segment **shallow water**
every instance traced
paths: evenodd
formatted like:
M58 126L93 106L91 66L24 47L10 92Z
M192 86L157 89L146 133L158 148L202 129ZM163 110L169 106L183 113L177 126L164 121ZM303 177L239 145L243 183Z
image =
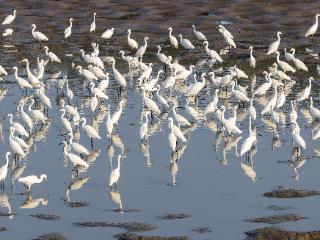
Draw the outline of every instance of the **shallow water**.
M283 111L287 116L290 110L289 100L305 87L309 76L316 76L315 69L316 60L305 53L304 47L319 50L303 37L303 32L313 23L318 1L307 3L284 1L280 4L275 1L238 1L233 5L223 2L202 1L194 2L181 1L143 2L121 1L117 2L87 1L80 4L49 1L40 3L15 1L1 1L0 20L15 7L19 13L13 26L16 36L4 42L0 49L1 63L12 75L11 66L18 65L20 75L24 67L19 61L26 56L34 67L38 55L44 56L44 52L31 37L31 24L35 22L40 30L49 36L49 48L63 59L63 65L49 64L46 68L47 85L51 88L46 91L54 106L48 113L52 124L33 137L33 149L25 160L19 162L17 167L26 166L21 176L44 173L48 174L48 181L34 186L31 199L42 199L43 203L33 208L25 203L27 196L19 195L24 189L17 182L13 193L9 174L4 195L8 196L13 216L0 217L0 226L8 227L8 231L0 233L1 239L31 239L48 232L60 232L69 239L110 239L113 235L126 231L118 228L76 228L72 223L86 221L137 222L154 224L158 228L141 234L170 236L175 235L185 235L193 239L245 239L244 232L268 225L245 222L246 219L281 213L295 213L308 218L300 221L278 224L283 228L291 230L318 230L320 220L317 210L319 197L296 199L275 199L263 197L262 194L280 186L302 189L318 189L320 161L313 149L319 148L319 142L311 140L310 119L307 114L303 115L306 105L299 103L299 123L308 148L302 153L307 162L298 170L300 179L294 178L294 170L284 162L290 159L292 149L290 127L283 125L277 127L282 147L273 148L273 130L259 117L257 123L258 140L257 151L253 158L253 166L258 178L255 182L246 176L239 165L246 159L236 157L234 147L229 151L223 140L202 121L186 131L188 138L187 147L177 162L176 186L171 186L172 178L170 171L170 153L167 138L169 132L165 114L150 127L155 131L149 138L148 150L140 146L139 135L142 113L141 94L134 80L129 81L129 86L122 97L126 102L124 112L120 119L118 138L114 138L112 145L106 136L105 122L106 112L100 115L101 122L97 123L97 113L91 114L88 99L89 93L83 86L83 81L70 67L72 61L84 65L77 52L81 48L91 52L90 42L97 40L100 44L100 56L116 55L121 48L128 51L125 32L127 28L133 29L133 37L141 42L145 35L150 36L150 46L147 51L145 62L156 62L155 46L160 43L165 53L180 57L179 52L170 49L166 31L169 24L173 27L175 35L181 32L195 42L191 28L193 22L209 39L210 45L216 49L224 48L224 43L216 28L219 23L228 24L227 28L235 35L238 48L230 57L224 56L226 60L224 66L232 66L235 62L250 75L249 80L239 80L242 86L249 84L252 75L257 74L257 86L264 81L261 73L273 62L273 58L263 56L269 43L275 39L275 31L280 30L285 32L281 47L296 47L299 58L304 59L310 70L308 74L297 73L295 79L296 83L288 96ZM70 190L68 202L87 202L88 206L73 208L66 203L66 192L72 181L72 166L64 162L61 143L64 139L62 126L59 117L55 80L50 78L51 74L61 71L69 76L71 89L76 93L74 104L80 107L81 115L86 117L89 122L99 126L102 140L94 141L94 150L100 150L100 154L87 171L79 174L79 178L88 179L79 189ZM16 113L15 106L21 96L21 90L15 85L11 74L3 86L8 89L7 96L1 101L2 135L0 149L2 161L9 148L7 140L9 123L6 113ZM114 210L117 206L110 197L108 183L110 171L109 154L113 155L113 167L120 152L125 155L121 162L121 176L117 187L122 201L123 213ZM187 66L196 63L200 56L206 56L198 42L196 50L181 57L181 62ZM116 93L115 80L111 77L111 86L107 93L110 99L103 104L111 104L111 113L117 108L119 100ZM65 45L61 34L69 17L75 18L71 42ZM245 60L248 53L247 48L250 44L254 45L258 68L252 72ZM211 98L213 91L208 84L199 99L198 106L202 111ZM115 34L110 42L102 41L97 37L110 26L115 26ZM171 220L162 220L157 217L169 213L188 213L190 218ZM39 213L59 215L60 220L50 221L33 218L28 215ZM248 122L245 109L240 109L244 114L239 122L243 139L247 136ZM93 11L97 12L97 35L88 33ZM293 208L285 211L275 211L268 209L269 205L289 206ZM118 57L116 67L123 73L127 72L124 62ZM81 143L89 148L90 141L81 128ZM207 226L212 232L200 234L191 229ZM220 102L225 103L230 116L234 103L227 104L222 93ZM318 96L319 85L316 81L312 89L312 97ZM185 99L181 97L178 112L184 114ZM260 99L255 105L257 112L261 111ZM0 211L6 213L9 209L2 207ZM162 66L155 65L154 73ZM65 55L74 53L74 59ZM315 106L319 108L319 102L315 100ZM239 140L239 149L243 140ZM109 65L107 71L112 72Z

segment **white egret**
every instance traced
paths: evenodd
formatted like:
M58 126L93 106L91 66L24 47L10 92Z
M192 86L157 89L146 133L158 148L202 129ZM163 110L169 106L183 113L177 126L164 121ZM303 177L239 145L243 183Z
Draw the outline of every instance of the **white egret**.
M223 35L224 39L228 45L230 49L232 47L235 48L236 48L236 44L235 43L232 35L224 26L220 25L219 24L218 30L219 28L219 32Z
M48 119L40 110L34 109L33 111L32 106L34 105L35 101L33 98L30 101L30 103L28 107L28 111L31 117L34 121L42 121L40 122L45 123Z
M66 39L70 37L72 32L72 23L74 19L72 18L69 19L69 23L70 25L66 28L64 30L64 38Z
M30 132L32 131L33 126L33 122L29 115L24 111L24 107L25 103L22 99L20 102L20 114L21 118L23 121L28 127Z
M8 152L6 154L6 161L4 165L0 167L0 183L3 184L3 189L4 187L4 183L7 175L8 169L9 159L9 155L12 153Z
M39 41L41 47L41 42L45 41L43 42L45 42L49 41L48 37L42 33L38 31L35 31L36 27L36 25L34 24L32 24L32 34L33 38Z
M113 27L110 29L108 29L102 33L101 38L106 39L110 39L113 35L114 32L114 28Z
M282 91L278 95L276 106L279 110L284 105L286 100L285 91L283 87L281 87Z
M109 187L112 187L115 183L115 187L120 177L120 169L121 155L118 155L117 163L117 167L114 169L112 171L109 178Z
M295 49L293 48L290 50L292 51L293 61L296 68L303 70L308 72L308 68L301 60L296 58L295 55Z
M85 156L90 154L89 150L85 147L82 145L78 143L73 141L74 137L72 132L69 132L68 135L70 137L69 140L69 146L71 146L72 150L80 154Z
M160 114L161 112L159 107L156 103L155 101L150 98L146 96L144 89L142 92L143 102L146 107L147 108L152 112L157 113L155 114Z
M120 101L119 104L119 109L113 113L111 117L113 124L119 125L118 124L119 120L123 110L124 102L125 101Z
M188 89L187 93L185 94L188 96L192 96L197 97L197 96L200 92L205 86L206 82L206 80L204 76L206 76L206 73L202 73L201 76L201 82L196 82L189 86Z
M82 122L82 127L83 129L90 138L92 143L93 139L101 139L101 138L98 132L90 125L86 124L86 120L83 116L80 121Z
M173 121L173 118L169 117L168 120L170 122L171 126L172 130L173 128L173 133L175 136L177 138L183 142L186 143L187 141L187 140L181 130L180 127L176 126Z
M129 29L127 30L128 34L127 38L128 42L128 45L133 49L138 49L138 47L139 47L137 42L133 39L131 37L131 29Z
M172 108L173 113L173 117L179 125L184 126L191 126L191 124L185 117L181 115L176 112L176 106L173 106L173 110Z
M296 70L291 66L287 63L283 61L282 62L279 58L280 54L277 50L275 53L276 53L277 64L278 64L280 68L283 68L281 69L285 72L287 72L287 71L295 73Z
M247 138L246 138L242 144L240 152L240 156L242 156L246 153L250 151L256 140L256 137L252 130L251 125L251 117L249 117L249 134Z
M173 31L172 27L170 27L168 28L169 34L169 40L172 46L177 49L178 47L178 42L177 38L172 35L172 29Z
M315 23L309 28L305 34L305 37L312 36L315 34L318 28L318 18L320 15L320 14L316 14L315 17Z
M161 52L161 46L158 45L157 48L158 49L157 56L159 60L161 63L165 63L167 60L167 56L164 54L159 52Z
M269 90L272 85L272 79L270 77L269 73L265 71L262 73L265 74L265 78L266 82L261 85L253 92L253 96L258 95L263 95Z
M248 109L249 116L254 120L256 120L256 110L254 106L253 105L253 98L251 98L250 101L250 105Z
M223 125L226 129L229 135L235 133L241 134L242 132L234 123L233 121L229 121L228 119L225 119L225 107L223 106L221 106L221 121Z
M289 113L289 117L290 123L292 123L296 122L297 118L297 113L295 109L294 103L291 99L291 112Z
M249 63L252 68L255 68L256 66L256 60L254 56L253 55L253 48L251 45L249 48L250 52Z
M207 39L205 35L201 32L200 31L196 31L195 26L196 25L192 25L193 31L195 35L199 41L207 41Z
M89 164L83 160L83 159L76 155L67 151L68 145L66 141L63 141L64 147L63 152L64 150L64 155L75 167L78 166L84 167L87 168L89 167Z
M141 125L139 133L141 141L143 141L143 139L147 139L148 137L148 112L145 112L144 116L145 118L145 122Z
M27 137L29 137L29 135L25 128L19 123L17 122L13 122L13 116L12 114L8 114L9 119L11 126L15 128L15 129L18 133L20 135Z
M320 118L320 110L314 107L313 104L313 99L314 98L310 97L310 104L309 109L312 116L315 120L319 120Z
M277 51L279 47L281 39L280 36L282 33L283 32L279 31L277 33L277 40L269 45L269 46L268 50L267 55L269 55Z
M7 30L6 28L2 34L3 38L4 37L12 36L13 32L13 29L9 28L7 28Z
M172 152L175 152L177 149L176 150L177 146L177 138L174 133L173 130L172 122L169 119L169 127L171 131L170 132L168 138L169 142L169 146L170 146Z
M14 128L10 128L9 143L11 149L13 153L23 157L27 156L26 155L20 144L13 138Z
M45 51L46 56L51 60L49 61L54 62L61 63L61 61L57 55L52 52L49 52L49 48L46 46L45 45L43 49L45 50Z
M38 78L30 71L30 68L28 59L24 59L20 62L22 62L26 63L26 67L28 79L33 87L38 87L39 89L40 85L40 82Z
M108 105L108 113L106 123L106 125L108 136L112 137L111 136L113 131L113 127L114 125L111 118L110 113L110 105Z
M205 50L208 55L212 60L220 62L220 63L223 62L222 58L221 57L215 50L209 49L208 45L209 45L208 41L204 41L203 43Z
M23 184L28 190L29 192L31 191L31 187L33 184L40 183L44 180L47 180L47 175L45 174L41 174L40 177L34 175L30 175L26 177L19 178L18 181L18 182Z
M18 143L22 148L25 151L29 151L29 147L30 148L28 144L21 138L16 136L14 136L15 131L16 131L14 127L10 127L10 134L12 135L12 139Z
M97 97L96 98L96 94L97 93L93 92L93 98L92 96L90 104L91 112L94 112L97 107L99 103L99 101Z
M262 109L261 114L262 115L263 115L269 112L274 109L277 103L278 95L278 85L277 83L274 87L274 94L270 100L264 108Z
M180 42L181 46L187 50L191 50L195 48L195 47L191 42L190 40L186 39L183 38L181 34L179 34Z
M148 41L149 39L150 38L146 37L144 39L144 45L143 45L139 48L137 50L135 55L138 59L142 60L142 58L146 51L148 45Z
M98 88L96 88L94 83L92 81L89 85L90 87L91 93L96 95L98 97L103 99L107 99L105 100L109 99L107 95Z
M294 58L293 54L288 51L288 53L285 47L284 49L284 54L285 58L289 63L289 61L293 61L294 59Z
M187 98L186 102L185 109L188 114L196 121L198 121L200 118L199 114L194 108L189 105L189 101Z
M233 95L239 102L239 105L242 101L243 103L245 102L249 102L250 100L247 96L247 95L242 92L238 90L235 90L235 82L232 81L231 84L231 91Z
M12 16L11 14L7 16L6 17L2 23L2 25L10 25L14 20L16 16L17 10L14 10Z
M303 138L301 137L300 132L300 127L298 127L296 123L291 123L293 124L293 128L291 132L293 140L294 146L295 144L297 148L301 148L306 149L306 144Z
M90 26L90 33L93 32L95 32L96 28L96 12L94 12L93 16L93 20Z
M115 68L115 60L116 59L112 58L112 66L113 74L115 78L121 87L125 88L127 84L125 77Z
M72 126L69 120L66 118L65 117L66 110L64 109L59 110L62 112L61 117L60 117L63 124L64 129L68 132L66 133L72 133L73 131Z
M23 91L26 88L31 88L29 89L33 88L33 87L29 82L22 78L18 76L18 69L15 65L13 68L14 72L14 76L16 80Z
M305 100L308 99L311 92L311 81L315 79L312 77L310 77L309 80L309 84L306 88L302 90L302 92L298 94L297 98L297 102L300 102Z
M160 95L160 92L159 94L161 87L160 89L160 85L157 85L156 96L157 101L163 105L164 106L168 108L169 108L169 105L167 101L164 97Z

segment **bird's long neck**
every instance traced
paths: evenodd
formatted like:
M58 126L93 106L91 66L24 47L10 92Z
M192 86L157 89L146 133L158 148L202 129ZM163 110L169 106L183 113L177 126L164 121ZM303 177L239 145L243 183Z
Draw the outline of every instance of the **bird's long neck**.
M11 114L9 117L10 124L13 125L13 116Z
M27 59L26 64L26 68L29 73L30 70L29 65L29 61Z
M172 29L169 29L169 36L172 36Z
M250 57L253 57L253 50L254 49L250 48Z
M160 46L158 49L158 52L156 53L160 54L161 48Z
M64 147L64 153L67 157L69 154L67 150L67 144L65 142Z
M15 19L16 15L16 11L13 12L13 16Z
M314 99L310 98L310 107L313 107L313 100Z
M36 28L35 24L32 28L32 32L33 34Z
M318 19L319 15L316 15L315 18L315 24L318 25Z
M277 39L278 37L277 41L280 42L281 38L280 37L280 33L277 33Z
M62 112L61 119L63 119L65 115L65 109L62 109Z
M121 167L120 160L121 162L121 157L118 157L118 163L117 168L120 172L120 165Z
M72 26L72 20L70 18L70 29Z

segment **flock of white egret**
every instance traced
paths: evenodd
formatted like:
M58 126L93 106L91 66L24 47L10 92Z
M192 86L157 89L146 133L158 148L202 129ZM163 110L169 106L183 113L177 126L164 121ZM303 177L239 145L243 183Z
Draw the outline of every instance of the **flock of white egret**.
M186 67L176 61L161 50L166 47L157 46L156 58L153 63L146 63L144 56L148 49L149 38L145 36L142 46L135 40L133 31L127 29L127 44L117 57L100 57L99 45L92 42L93 52L87 53L81 48L77 54L81 57L82 66L68 62L69 66L83 79L90 100L87 106L76 106L75 101L78 97L70 87L67 75L56 79L57 94L61 97L59 104L61 122L53 122L63 129L63 156L74 165L74 177L78 177L79 170L91 168L87 157L92 154L95 141L114 141L114 137L121 131L120 119L125 109L125 101L121 99L117 108L111 109L108 94L111 85L117 87L118 98L125 96L127 91L135 82L141 95L143 121L140 128L140 139L142 147L148 145L148 139L155 133L150 130L154 122L166 120L169 128L168 139L171 155L171 164L170 168L173 178L172 184L175 185L175 175L178 169L176 162L188 143L189 137L184 133L191 132L194 124L206 124L224 136L226 142L236 139L236 145L239 140L238 136L244 136L240 150L235 152L238 157L246 156L247 163L241 163L242 170L253 180L257 178L251 162L252 156L255 152L257 143L256 121L266 115L270 116L270 123L276 126L283 124L290 123L295 156L298 158L303 150L307 148L307 144L300 134L297 105L309 101L308 110L315 121L320 120L320 110L313 105L311 89L315 77L310 77L307 81L294 79L297 71L309 71L308 66L295 55L295 49L284 50L284 61L281 54L281 31L276 32L277 40L270 44L265 54L276 61L263 72L265 82L256 87L240 86L241 80L249 78L245 72L236 66L223 68L218 65L224 62L223 55L228 54L228 50L237 47L235 38L231 32L220 24L218 29L221 34L221 41L225 41L227 47L222 51L214 50L205 34L197 30L196 26L192 25L194 37L190 40L179 34L178 38L174 36L176 31L172 27L168 28L168 41L176 53L191 54L193 49L201 48L206 61ZM27 76L23 77L17 66L0 66L0 74L5 80L10 72L14 73L13 78L22 91L22 97L17 106L17 112L7 114L7 118L10 123L10 133L8 141L10 148L6 154L5 163L0 169L0 180L4 187L10 160L17 162L26 159L31 150L30 139L39 129L43 129L49 120L52 109L52 98L46 94L48 84L46 70L46 66L64 64L63 58L52 52L48 46L43 46L43 52L46 56L43 60L38 56L28 56L38 60L36 68L32 69L27 58L20 61L25 64ZM99 134L99 126L91 124L83 114L83 108L87 108L93 113L102 113L102 118L98 120L105 123L107 136ZM32 185L47 179L46 173L39 175L19 176L15 179L30 191ZM117 157L117 166L110 171L109 187L115 187L120 178L121 159L125 153ZM4 30L3 37L9 37L15 33L10 27L16 17L18 11L14 10L13 14L6 17L2 24L9 28ZM307 82L306 87L299 93L295 93L295 99L287 102L287 96L296 81ZM32 24L30 31L34 39L40 43L46 42L50 44L49 38L43 33L37 30L37 26ZM248 130L242 129L238 122L237 114L240 108L247 112ZM256 68L259 64L259 59L254 58L254 49L251 45L248 51L248 68ZM70 17L69 24L64 31L64 37L67 41L72 35L73 23L77 21ZM307 31L305 37L313 36L318 30L318 13L315 22ZM111 28L103 32L101 36L104 40L112 39L115 28ZM198 106L199 99L204 95L210 96L210 102L205 106ZM128 69L128 73L118 70L117 65L119 61L126 62ZM96 31L96 13L94 13L93 21L88 29L91 34ZM320 127L312 129L313 140L320 138ZM287 117L282 111L284 104L290 104L291 111ZM91 139L91 149L79 143L85 138ZM235 103L232 113L228 113L226 102ZM262 111L256 111L255 102L262 104ZM9 88L8 91L17 91L17 88ZM208 71L203 70L202 65L206 65ZM5 98L4 89L0 97ZM163 118L165 112L171 116ZM80 131L85 134L80 138ZM45 26L39 27L45 31ZM224 103L220 103L222 96ZM29 106L25 112L25 105ZM159 68L157 72L152 69ZM267 98L271 92L271 97Z

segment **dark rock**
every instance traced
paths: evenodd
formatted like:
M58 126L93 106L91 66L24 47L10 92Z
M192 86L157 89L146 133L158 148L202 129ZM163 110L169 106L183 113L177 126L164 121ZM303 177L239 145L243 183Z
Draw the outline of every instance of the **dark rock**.
M60 218L60 217L55 215L49 214L30 214L31 217L34 217L39 219L48 220L59 220Z
M81 222L73 223L73 225L80 227L112 227L123 228L127 230L128 231L136 232L147 231L152 230L156 228L154 225L149 225L151 224L132 222L126 223L122 223L104 222L92 222L88 221L86 222Z
M9 230L5 227L1 226L0 226L0 232L7 231Z
M247 238L245 239L250 240L316 240L320 239L320 231L303 232L289 231L284 230L279 228L271 227L269 228L262 228L251 231L246 232Z
M70 207L72 208L85 207L89 206L89 203L87 202L81 201L73 202L69 202L65 201L65 204Z
M301 219L305 219L307 218L294 214L277 214L279 215L268 216L256 218L246 220L249 222L264 223L272 224L276 224L280 223L285 222L297 221Z
M106 210L104 211L111 212L140 212L140 210L136 209L113 209L111 210Z
M270 205L265 208L276 211L279 211L292 209L292 207L280 206L274 205Z
M190 215L182 213L170 213L168 214L167 214L163 216L158 216L156 217L163 220L167 220L182 219L191 217Z
M32 240L66 240L68 239L59 233L46 233L48 234L44 234Z
M212 231L207 227L197 227L196 229L192 229L192 231L199 233L208 233Z
M273 190L269 192L264 193L263 196L273 198L298 198L307 197L311 196L320 195L320 191L310 190L303 190L289 189L280 187L277 189Z
M120 240L187 240L190 239L186 236L174 236L170 237L156 236L143 236L130 233L121 233L123 234L118 234L114 236L116 238Z

